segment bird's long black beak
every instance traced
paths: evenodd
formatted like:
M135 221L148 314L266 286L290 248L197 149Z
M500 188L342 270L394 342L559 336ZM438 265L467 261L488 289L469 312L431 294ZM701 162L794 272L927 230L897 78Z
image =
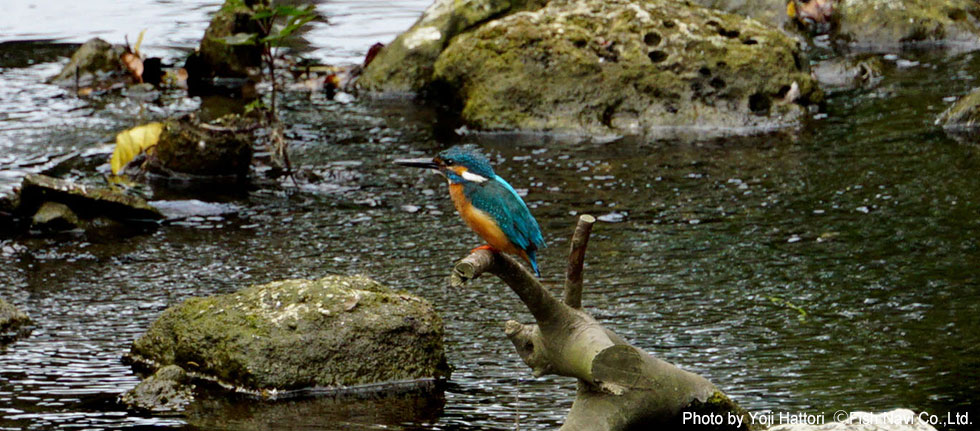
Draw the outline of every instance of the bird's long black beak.
M436 162L429 158L419 158L415 159L397 159L393 162L399 165L413 167L434 169L438 170L439 166Z

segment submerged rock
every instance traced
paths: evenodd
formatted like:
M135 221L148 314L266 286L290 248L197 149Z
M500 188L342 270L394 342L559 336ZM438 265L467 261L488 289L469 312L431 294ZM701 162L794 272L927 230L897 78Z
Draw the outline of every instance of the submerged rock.
M544 0L478 0L461 2L454 0L435 0L412 27L382 49L367 65L357 84L363 89L374 92L416 92L422 90L431 80L433 65L443 50L455 36L471 30L489 20L494 19L523 10L534 10L542 7L548 2Z
M151 376L141 382L137 386L121 395L118 400L133 410L148 411L155 414L166 414L183 412L194 399L193 386L190 382L190 378L182 368L174 365L168 365L159 369Z
M891 411L876 414L865 412L852 412L840 421L812 425L803 423L778 425L768 429L768 431L937 431L934 427L925 422L913 411L906 409L896 409Z
M81 223L77 216L67 205L56 202L44 202L33 216L32 221L32 227L48 231L59 231L75 229L81 226Z
M189 299L165 311L133 345L127 359L153 368L175 363L194 375L242 391L274 397L283 392L315 388L340 388L387 383L428 382L449 376L444 349L442 321L426 301L410 295L393 291L366 277L329 276L318 280L288 280L253 286L231 294Z
M887 49L909 44L920 43L938 44L961 48L965 50L980 48L980 3L975 0L847 0L838 3L839 25L838 36L856 46L873 49Z
M976 88L968 94L958 100L937 118L936 123L948 128L976 128L980 127L980 88Z
M26 314L22 312L12 305L0 298L0 346L24 337L30 334L32 321Z
M855 88L873 83L882 76L885 64L879 56L863 54L837 57L822 61L812 66L812 76L820 83L821 87L829 91Z
M58 75L53 77L48 81L66 83L75 82L76 78L80 81L84 79L89 80L100 77L100 75L111 73L128 73L120 59L122 54L126 52L125 46L113 45L99 38L94 38L85 42L72 56L69 62Z
M821 100L822 95L803 63L797 41L756 21L717 11L667 0L652 0L643 2L554 0L544 9L510 15L456 37L437 59L434 77L444 88L457 96L462 106L461 116L470 124L483 129L520 129L583 132L593 134L644 134L681 129L720 134L771 129L796 124L808 110L800 104Z
M964 142L980 143L980 87L959 99L936 119L935 124L943 127L945 131L953 137Z
M154 223L163 216L142 198L108 188L81 185L65 180L37 174L30 174L23 179L16 209L18 213L26 217L32 217L36 224L46 225L51 223L62 224L64 228L73 224L78 225L83 221L105 218L118 221L145 223Z
M0 236L8 235L18 230L18 219L15 214L15 205L12 199L8 196L0 196Z

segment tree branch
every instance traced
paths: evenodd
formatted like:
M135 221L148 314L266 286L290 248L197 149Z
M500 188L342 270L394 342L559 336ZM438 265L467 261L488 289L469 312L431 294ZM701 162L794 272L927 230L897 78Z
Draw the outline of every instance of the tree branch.
M566 314L563 304L552 295L531 272L511 256L480 249L475 251L455 265L450 280L450 284L455 287L462 286L466 281L474 279L485 272L489 272L495 275L503 281L520 297L539 324L546 325L550 322L560 319Z
M493 263L494 257L494 253L485 249L479 249L469 255L456 263L450 278L450 285L455 288L459 288L468 281L477 278L483 273L487 271Z
M486 272L492 273L508 285L520 297L538 324L525 324L508 320L504 331L523 361L532 368L534 375L554 374L577 378L580 384L577 396L561 431L619 431L654 428L674 429L684 424L684 412L739 415L742 419L738 425L730 423L718 428L748 430L747 414L707 380L654 357L630 344L624 339L603 326L581 308L583 261L594 218L584 214L579 220L570 245L569 265L566 274L564 301L557 300L516 258L486 250L477 250L456 264L450 281L456 287Z
M582 309L583 270L585 253L592 228L597 219L590 215L584 214L579 217L577 225L570 243L570 247L564 294L564 303L570 307L577 309Z

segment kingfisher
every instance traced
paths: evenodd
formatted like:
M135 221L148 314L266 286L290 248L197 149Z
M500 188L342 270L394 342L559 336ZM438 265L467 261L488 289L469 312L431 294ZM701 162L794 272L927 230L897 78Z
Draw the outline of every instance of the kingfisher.
M522 199L511 185L495 173L487 158L478 151L459 146L455 146L439 153L433 159L406 159L396 160L397 165L433 169L447 179L450 196L457 211L468 226L478 234L489 245L478 247L513 254L525 260L539 278L540 273L536 257L537 250L545 245L539 225Z

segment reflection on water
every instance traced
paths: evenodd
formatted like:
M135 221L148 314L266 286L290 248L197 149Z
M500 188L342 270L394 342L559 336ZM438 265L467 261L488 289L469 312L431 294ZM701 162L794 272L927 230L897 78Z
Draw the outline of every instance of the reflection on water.
M40 325L33 335L0 353L0 427L32 429L64 427L117 428L122 426L268 428L459 430L557 428L572 402L574 382L560 377L532 378L502 334L506 319L530 320L519 301L496 280L485 278L460 291L447 291L444 281L454 260L479 243L454 214L441 179L390 164L393 158L423 156L458 142L479 144L498 162L498 173L522 190L549 243L540 258L545 283L558 289L575 214L588 212L617 222L596 225L587 260L585 304L596 317L646 350L709 378L750 410L832 412L837 409L885 410L900 406L943 415L948 411L977 411L980 374L980 179L976 146L955 143L931 124L947 96L962 96L980 78L980 59L970 54L950 58L925 53L916 68L891 70L877 87L832 95L822 115L800 130L755 137L693 142L626 140L598 144L574 137L494 135L453 136L429 109L406 102L382 101L341 104L302 94L289 95L287 119L295 164L323 178L296 189L261 188L244 196L221 197L237 210L217 223L173 224L147 235L111 241L81 237L13 239L27 250L0 255L0 295L30 313ZM450 361L456 368L443 405L407 396L375 406L374 401L298 400L274 403L204 399L184 418L148 418L125 412L113 399L139 380L118 358L164 308L188 297L230 292L248 284L293 277L316 277L330 273L364 273L429 299L445 317ZM74 149L90 150L133 121L133 107L115 98L98 107L34 83L56 64L6 66L0 73L0 90L19 85L17 112L8 104L0 108L0 159L5 166ZM355 28L387 9L375 2L348 3L345 21ZM331 1L320 8L343 7Z

